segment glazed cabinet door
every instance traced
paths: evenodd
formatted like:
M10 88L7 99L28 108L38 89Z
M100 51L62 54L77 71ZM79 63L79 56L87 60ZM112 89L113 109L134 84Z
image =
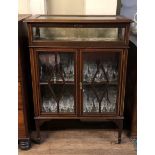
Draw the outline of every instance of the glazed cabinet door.
M76 103L77 103L76 98L76 70L77 72L76 65L77 57L76 50L66 49L53 49L39 48L34 50L33 49L34 55L34 65L36 85L35 95L36 97L35 107L37 116L38 115L45 116L62 116L67 115L72 116L76 116L77 112Z
M86 50L81 50L80 54L81 64L81 81L80 85L81 93L81 115L86 116L94 116L98 115L103 116L109 115L113 116L114 115L118 115L120 101L119 101L121 82L121 77L120 77L122 69L121 67L121 63L122 51L120 50L99 49L97 50L90 49Z

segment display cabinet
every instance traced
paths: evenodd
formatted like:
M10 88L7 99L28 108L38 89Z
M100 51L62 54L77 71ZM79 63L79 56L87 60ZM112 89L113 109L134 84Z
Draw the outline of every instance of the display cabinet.
M121 134L123 126L123 118L125 87L126 71L128 47L129 29L131 20L120 16L71 16L49 15L39 15L37 16L33 16L26 20L28 28L30 56L31 60L31 68L35 117L37 136L38 140L40 140L40 124L44 121L56 119L72 119L89 120L112 121L118 126L118 143L121 143Z

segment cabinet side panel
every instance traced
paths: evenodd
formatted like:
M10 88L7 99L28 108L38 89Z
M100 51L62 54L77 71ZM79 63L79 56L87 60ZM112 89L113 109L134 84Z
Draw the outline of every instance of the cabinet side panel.
M122 76L121 89L121 93L120 98L121 96L120 103L120 116L123 116L124 110L124 105L125 91L126 77L127 63L128 51L126 48L123 52L122 61L123 65L122 72Z
M18 137L21 138L26 138L27 136L26 137L27 133L26 135L26 130L25 127L26 129L25 125L24 121L25 123L24 119L24 115L22 110L18 110Z
M36 78L35 69L35 61L34 63L35 59L34 60L35 56L34 51L31 47L30 50L30 56L31 70L32 81L33 95L34 108L35 116L38 116L39 114L37 107L37 102L38 104L37 97L37 90L36 92L37 88Z

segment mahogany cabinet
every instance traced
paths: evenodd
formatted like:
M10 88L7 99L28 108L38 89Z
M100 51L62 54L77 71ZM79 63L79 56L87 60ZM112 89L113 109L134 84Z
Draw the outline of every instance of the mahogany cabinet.
M30 71L29 60L29 56L28 51L29 51L28 47L28 43L27 30L25 23L23 23L23 20L31 16L30 15L22 14L19 15L18 16L18 135L19 147L22 149L29 149L31 145L30 141L30 137L28 123L28 109L30 101L30 96L28 93L29 91L29 94L31 89L30 87L31 83L29 69Z
M57 119L70 119L89 120L112 121L118 126L118 143L121 143L121 134L123 126L123 119L125 87L126 72L128 49L129 29L131 20L120 16L82 16L38 15L36 16L32 16L24 21L27 22L29 38L29 43L31 67L34 107L35 115L34 119L36 124L37 136L38 141L40 141L40 126L42 122Z

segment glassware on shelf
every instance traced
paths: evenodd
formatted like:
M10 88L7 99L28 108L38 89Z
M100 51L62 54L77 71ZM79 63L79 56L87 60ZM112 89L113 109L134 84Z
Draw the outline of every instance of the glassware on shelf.
M89 76L88 78L88 76L87 63L84 63L83 72L83 79L84 81L88 81Z
M73 87L72 85L68 85L64 86L57 84L59 85L55 85L52 87L50 89L48 85L41 85L41 94L43 95L42 100L42 111L44 112L59 113L57 112L64 113L73 113L75 112L74 103L74 98Z
M90 81L91 80L92 81L94 77L97 70L97 65L96 64L91 62L90 65L90 69L89 69L91 73Z
M91 82L93 73L91 72L92 70L91 66L88 62L87 67L87 75L88 77L87 82Z
M106 78L102 69L103 68L99 68L98 73L97 73L95 78L95 82L101 82L106 81Z
M117 81L118 79L118 72L115 62L108 62L107 65L107 70L108 80L111 81Z
M69 100L70 106L69 104L70 108L70 112L74 112L74 97L72 96L70 96Z
M63 77L65 81L74 81L74 61L72 60L72 56L65 54L57 53L53 53L55 54L41 54L39 55L40 63L40 79L43 81L48 81L46 80L54 81L55 84L58 81L63 81Z
M45 112L50 112L50 103L48 98L43 98L43 103L42 108L44 109L41 109Z
M92 106L90 102L90 99L89 94L85 88L84 90L83 93L84 91L83 96L83 112L91 112L91 111L92 107L91 109Z
M107 112L107 100L104 96L101 102L101 112Z
M91 112L99 112L99 104L96 97L95 100L93 97L92 99L92 107Z
M73 96L68 94L67 96L66 94L64 95L63 96L59 102L59 112L65 112L69 113L70 112L74 112L74 97Z
M90 90L86 89L84 89L83 98L83 112L88 112L86 113L93 112L99 112L99 104L97 100L97 98L95 98L95 97Z
M59 112L66 112L66 98L64 97L63 96L59 102Z
M50 108L50 112L57 112L57 103L56 102L52 97L49 101Z
M108 63L106 61L102 63L105 73L107 73L108 67Z
M112 63L110 61L107 66L107 71L108 79L109 81L113 81L113 70Z
M68 60L68 62L64 64L63 65L63 74L65 81L74 81L74 62L72 60Z
M42 108L44 109L41 109L45 112L57 112L57 105L56 101L52 98L44 98L43 96L43 103Z
M92 81L97 69L96 64L91 62L86 62L85 64L84 62L83 73L84 77L83 80L87 82L91 82Z
M111 61L104 61L102 62L98 61L98 63L92 62L87 62L87 60L84 64L83 71L83 80L87 82L91 82L93 79L94 77L94 82L104 82L108 80L109 81L117 81L118 77L118 72L115 66L115 63ZM96 77L95 75L96 72Z
M101 102L101 112L105 112L103 113L108 112L115 112L116 110L116 106L117 92L117 88L115 87L109 87L108 89L108 93L104 96Z
M74 81L74 64L72 60L70 60L70 65L69 78L70 81Z
M118 70L115 66L113 73L113 80L116 81L118 80Z

